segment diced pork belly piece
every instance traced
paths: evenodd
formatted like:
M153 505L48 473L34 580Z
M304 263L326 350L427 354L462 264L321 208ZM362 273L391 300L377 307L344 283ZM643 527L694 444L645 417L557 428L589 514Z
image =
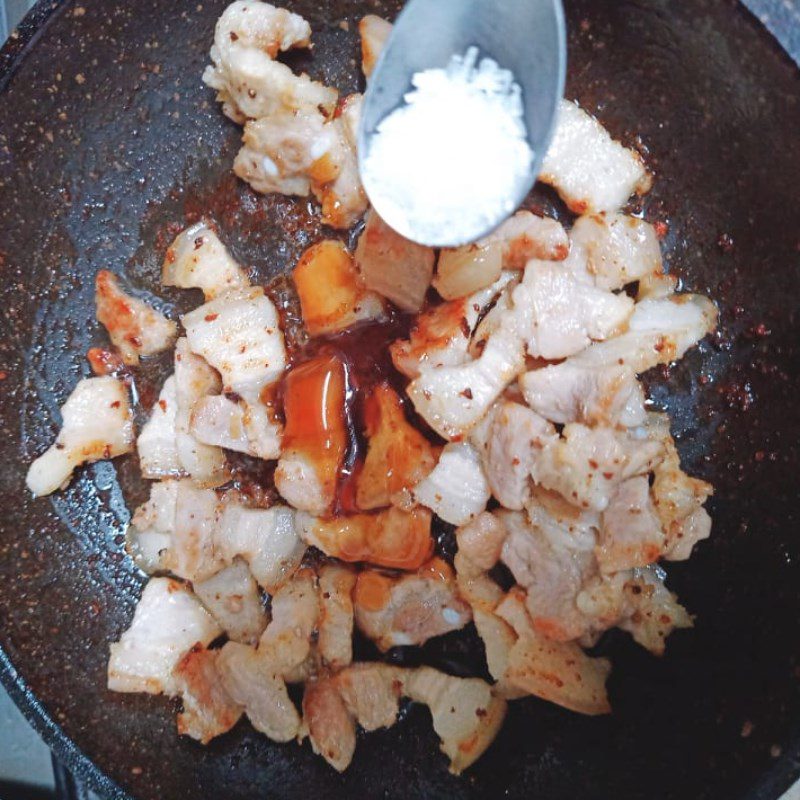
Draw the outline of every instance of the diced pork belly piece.
M414 701L426 704L430 710L434 728L441 741L441 749L450 760L450 771L458 775L477 760L488 748L498 733L504 719L507 706L505 700L494 695L490 686L482 680L475 678L459 678L447 675L429 667L422 667L406 672L403 693Z
M217 394L221 388L220 377L203 358L193 353L186 338L182 337L177 342L175 352L175 384L177 401L176 422L176 445L178 458L183 472L191 476L192 480L200 486L211 487L219 486L228 479L228 471L224 453L221 448L205 444L197 440L191 433L191 413L196 403L206 396Z
M352 663L352 638L354 622L354 612L352 596L357 577L353 569L343 565L332 562L321 566L318 572L319 588L319 609L317 649L323 665L336 672Z
M286 378L284 396L284 412L286 421L282 454L275 473L275 486L288 503L295 508L317 515L327 515L333 510L340 471L347 450L349 439L346 414L347 373L344 363L337 355L318 357L293 368Z
M626 366L638 374L660 364L668 364L680 358L706 335L715 329L717 321L717 309L709 299L698 295L683 294L661 299L647 299L637 303L628 321L628 331L609 340L595 343L579 354L572 363L596 367L612 365Z
M520 377L519 385L529 406L539 414L555 423L562 424L577 422L590 426L595 425L633 427L643 424L646 418L644 391L631 367L617 365L591 366L581 364L579 357L568 359L556 365L551 365L528 372Z
M213 446L255 455L250 444L244 424L245 407L224 395L211 395L200 399L194 404L190 418L190 433L200 442Z
M400 693L405 672L398 668L379 663L353 664L331 678L321 678L306 685L303 701L304 723L308 729L314 751L322 756L338 771L343 771L351 761L355 746L355 725L356 721L366 732L393 725L397 718Z
M200 221L181 232L167 250L162 269L162 283L167 286L173 286L181 288L197 288L202 290L207 301L222 293L234 289L244 289L250 286L248 276L231 256L214 231L206 222Z
M222 394L200 398L194 405L190 417L190 432L197 441L209 445L244 453L259 458L270 460L278 458L281 450L282 428L262 403L258 402L250 404L241 399L237 401Z
M360 93L354 93L347 96L339 103L337 119L341 120L341 128L345 142L349 147L354 155L357 151L359 130L364 96Z
M140 356L148 356L164 351L172 345L177 336L177 324L139 299L128 294L123 290L114 274L106 270L100 270L96 277L96 307L97 319L107 330L113 344L119 351L126 365L139 365Z
M377 295L362 288L352 257L342 242L336 240L325 240L312 246L305 251L291 275L300 299L303 321L310 336L315 336L336 333L362 321L382 319L385 312L383 300Z
M191 351L202 357L221 374L224 391L234 392L251 402L255 401L264 387L276 381L281 375L286 365L286 350L276 308L260 286L248 289L232 290L183 316L182 320Z
M555 642L537 634L532 625L526 609L523 593L518 590L512 590L497 608L497 614L513 628L518 637L509 654L508 665L505 677L511 684L536 696L582 714L596 715L609 713L611 709L608 701L605 684L611 668L610 662L600 658L590 658L575 642Z
M364 570L359 574L354 596L355 617L359 630L384 651L396 646L419 645L432 638L463 628L471 619L470 607L457 595L454 573L448 564L437 557L421 567L417 573L393 577L375 570Z
M271 607L272 619L261 637L258 648L259 655L268 661L279 675L289 680L291 675L296 668L302 666L311 653L312 645L311 639L319 618L320 609L315 574L307 569L302 569L296 573L273 594Z
M479 358L460 366L446 366L425 371L409 385L407 392L417 411L438 434L450 440L463 437L479 422L502 392L524 369L523 341L518 336L514 317L505 315L498 327L489 337Z
M323 469L306 453L298 449L286 450L279 460L274 476L275 486L285 500L294 508L313 514L326 516L330 514L335 500L335 483L328 478L329 470Z
M661 275L663 271L662 258L658 238L652 225L638 218L616 213L602 213L582 216L577 219L570 233L573 251L570 255L585 260L585 267L597 287L606 290L615 290L649 275Z
M256 119L284 109L291 111L307 108L322 108L328 116L333 113L337 98L337 91L309 79L307 75L295 75L290 68L274 59L278 52L310 45L310 27L302 17L258 0L238 0L228 7L218 21L210 54L213 65L208 66L203 75L204 82L218 92L217 99L222 102L224 113L240 125L247 119Z
M357 131L362 99L362 95L356 93L344 99L340 107L340 115L328 123L334 138L333 145L314 177L311 188L320 205L323 223L335 228L346 230L350 228L365 214L369 205L367 197L360 180L354 132Z
M171 480L153 484L149 500L137 509L127 534L128 549L138 566L148 572L167 570L186 580L202 581L218 572L223 567L223 556L214 544L220 515L220 505L216 493L209 489L199 489L189 480Z
M356 732L355 721L349 712L334 679L325 677L306 682L303 698L303 722L307 728L313 752L322 756L337 772L343 772L351 762L356 748Z
M176 480L168 480L152 484L149 499L135 510L131 523L126 533L126 550L138 567L149 574L161 570L166 570L166 559L169 549L172 545L172 536L175 526L177 500L180 482Z
M249 121L244 125L243 146L235 158L233 168L236 175L248 183L257 191L265 194L275 192L287 195L309 196L314 175L328 176L329 165L327 155L333 147L336 137L334 128L328 124L324 115L315 108L304 108L298 110L280 109L268 116Z
M484 645L486 661L489 673L495 681L493 688L495 694L508 700L521 698L529 693L512 685L505 678L508 668L511 651L517 641L517 637L510 625L494 613L479 609L473 611L475 628Z
M176 437L177 411L178 401L175 376L170 376L164 383L157 401L153 406L150 417L142 429L137 441L140 469L144 478L154 480L181 476L183 471L178 452Z
M665 535L651 498L649 482L647 476L637 476L621 483L617 488L602 516L600 535L596 552L598 562L603 572L612 573L635 567L643 567L654 562L661 556L665 546Z
M611 575L598 572L588 579L575 599L576 605L587 621L587 627L578 640L582 647L587 648L595 645L604 631L617 625L632 612L626 601L624 585L633 575L633 569Z
M358 27L361 42L362 70L366 78L370 77L380 55L393 27L391 23L376 15L368 14L360 20Z
M205 744L215 737L229 731L239 720L243 712L242 707L233 701L224 688L217 666L218 650L209 650L201 646L194 646L178 663L173 671L173 679L176 693L181 696L183 703L183 710L177 717L178 734L189 736Z
M507 532L506 528L496 513L484 512L470 522L456 531L458 550L454 559L459 594L472 608L474 612L480 610L490 614L503 597L503 593L498 584L488 575L488 571L499 561Z
M643 276L639 281L637 294L636 298L637 302L647 299L663 299L675 294L678 286L678 279L673 275L654 272Z
M456 534L459 554L468 559L471 564L483 571L489 571L499 561L503 545L507 535L507 531L501 519L490 512L483 512L468 524L459 528Z
M487 440L481 454L485 472L491 493L503 507L513 510L521 510L527 498L531 474L544 447L558 439L555 428L546 420L530 409L519 403L502 400L493 414Z
M664 557L670 560L685 560L689 558L696 543L709 537L711 530L711 519L703 505L714 492L711 484L688 475L681 469L680 458L669 430L669 421L666 415L652 414L647 425L665 445L665 458L655 469L652 493L654 505L666 535L666 543Z
M25 480L29 489L36 496L47 495L68 484L74 469L82 464L115 457L132 451L134 444L134 428L127 388L123 382L110 376L81 379L61 408L62 426L54 444L31 464Z
M490 497L490 490L481 463L480 455L468 442L448 443L441 452L438 463L425 479L414 488L413 495L417 502L429 508L442 519L452 524L463 525L483 511Z
M341 108L341 114L334 119L328 119L315 107L292 110L277 110L267 116L246 122L242 146L234 162L234 172L258 191L264 193L275 192L303 196L313 192L321 204L323 222L333 227L344 229L351 227L365 212L368 204L359 176L352 128L357 126L361 95L356 94L344 99Z
M263 733L275 742L287 742L297 737L301 724L300 716L288 695L285 683L268 660L254 648L232 641L224 645L218 656L217 665L225 690L234 702L243 707L248 718L255 729Z
M520 334L526 342L528 354L547 359L565 358L582 350L594 341L607 339L622 331L633 310L633 301L624 294L615 294L578 281L559 262L531 261L526 268L523 282L514 289L512 296Z
M533 470L533 477L536 483L559 493L569 502L581 508L603 511L607 506L620 481L638 474L647 474L663 456L663 447L660 442L644 439L639 441L626 433L606 428L588 428L576 422L564 427L562 438L544 449Z
M431 283L444 300L453 300L464 297L489 286L499 279L503 268L502 257L502 244L498 241L480 241L457 248L441 250L437 261L436 275Z
M631 633L635 641L656 655L664 655L666 639L675 628L688 628L693 626L692 618L677 601L677 597L666 588L663 579L663 571L656 567L650 567L646 569L635 569L631 578L625 582L624 587L627 609L626 618L619 622L619 627Z
M215 44L223 50L235 44L246 47L257 47L275 58L279 52L285 52L295 47L306 48L310 46L311 27L304 18L283 8L275 7L269 4L255 0L238 0L228 6L218 21L215 31Z
M513 281L513 273L506 272L491 286L466 297L433 306L418 316L411 330L408 340L398 340L389 347L393 362L398 371L412 379L418 377L421 372L440 366L456 366L470 361L469 347L472 334L484 309Z
M215 547L214 538L220 514L220 503L215 491L211 489L202 489L195 487L191 481L185 480L179 482L176 499L174 528L172 532L170 549L163 555L162 565L179 577L193 581L201 581L214 575L224 565L221 556Z
M225 567L210 578L193 583L193 588L196 595L211 613L231 640L252 645L257 643L267 624L267 616L262 605L257 584L246 562L237 559L229 566Z
M241 419L247 441L247 451L262 458L276 458L279 453L280 426L271 417L262 400L262 391L279 378L286 366L286 353L276 309L261 287L227 292L186 315L182 318L190 348L220 372L224 390L239 395L242 414ZM202 426L196 415L195 429L203 440L213 441L217 432L212 426ZM239 415L228 405L229 421L235 426Z
M485 238L458 248L441 250L438 258L436 279L432 283L441 296L446 299L460 298L484 288L498 280L502 270L522 270L530 259L563 260L569 252L569 240L563 226L556 220L537 216L528 211L519 211Z
M399 702L402 686L402 670L387 664L376 662L353 664L336 675L336 681L338 688L348 710L365 731L373 731L383 727L389 727L396 721L399 708Z
M186 585L172 579L155 577L148 582L137 605L132 622L119 641L110 645L111 653L108 668L108 688L113 691L173 694L176 690L173 670L183 656L197 644L206 646L223 631Z
M411 313L419 313L432 280L435 256L434 250L406 239L389 227L373 209L366 214L366 225L359 239L355 252L355 261L366 288L388 299L402 310Z
M299 532L302 539L309 545L315 546L327 555L349 562L363 561L378 566L397 569L416 570L431 557L433 550L433 540L430 535L431 513L427 509L419 508L406 512L393 507L374 514L361 514L324 520L300 513L297 518Z
M383 383L375 387L364 400L364 412L368 449L364 464L357 478L356 502L359 509L366 511L384 507L393 504L404 509L413 504L411 489L426 478L437 462L437 451L418 430L406 420L399 397L388 384Z
M564 503L561 516L552 514L538 503L529 506L530 519L523 513L502 512L501 517L508 534L503 546L502 559L509 568L518 584L528 591L525 600L534 630L539 634L555 641L567 641L577 638L591 628L590 621L577 607L576 599L586 582L597 570L594 553L596 517L582 513Z
M490 674L496 682L493 688L494 693L507 699L523 696L525 692L510 685L505 679L510 652L517 638L511 627L493 612L505 595L499 585L489 576L488 571L499 561L508 532L500 518L496 514L484 512L471 522L456 531L458 549L454 561L459 594L471 607L476 630L484 645L487 665Z
M571 101L561 100L555 132L544 161L539 179L555 188L573 213L581 214L619 210L633 193L643 194L649 191L652 181L638 153L626 148L612 138L597 120Z
M214 545L218 553L228 562L239 556L246 561L254 578L266 591L273 592L288 580L298 568L306 549L297 532L295 524L295 511L284 506L274 506L268 509L247 508L234 501L226 503L219 523L214 533Z
M431 712L434 728L441 740L441 749L451 760L450 771L458 774L477 760L492 742L500 727L506 711L505 701L493 695L491 687L481 680L452 677L429 667L402 670L383 664L356 664L333 678L326 678L307 684L303 705L305 721L309 729L314 751L322 755L338 772L344 770L351 761L355 744L355 721L359 722L366 731L393 724L396 718L400 693L428 706Z
M457 582L459 594L470 606L474 612L480 610L491 614L503 597L503 591L494 579L486 572L478 569L461 555L457 554L454 560L454 564L457 574Z
M514 270L523 270L530 259L560 261L567 257L570 248L569 237L560 222L548 217L541 217L526 210L520 210L504 222L494 231L486 237L484 241L498 241L501 245L503 269Z

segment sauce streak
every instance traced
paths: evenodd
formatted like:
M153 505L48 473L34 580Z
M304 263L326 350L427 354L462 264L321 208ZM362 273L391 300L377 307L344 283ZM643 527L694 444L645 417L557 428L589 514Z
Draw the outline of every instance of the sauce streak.
M285 378L283 390L283 405L285 420L283 452L300 454L313 466L320 483L323 496L335 501L340 473L350 446L350 426L348 422L348 381L346 364L338 355L332 353L318 356L292 368Z
M278 399L283 406L287 422L283 447L294 446L293 439L304 436L319 441L333 432L326 432L320 421L323 417L342 426L336 433L344 443L335 481L335 499L331 511L336 514L351 514L359 511L356 500L358 478L366 456L368 442L366 436L366 400L376 385L383 383L393 384L401 395L407 380L396 371L391 361L388 344L408 333L409 319L397 313L383 322L362 325L335 335L312 339L295 348L290 357L294 365L287 374L280 388ZM311 386L308 370L325 370L320 365L338 363L341 369L340 385L336 392L329 392L326 397L327 410L323 411L321 388ZM309 421L290 424L293 404L298 416L309 415ZM325 460L329 457L323 454L319 463L324 474L329 475L330 462ZM290 394L298 395L305 392L311 392L304 400L292 401ZM317 464L317 456L312 450L302 451ZM296 384L298 370L303 383ZM299 341L299 337L292 337L291 341Z

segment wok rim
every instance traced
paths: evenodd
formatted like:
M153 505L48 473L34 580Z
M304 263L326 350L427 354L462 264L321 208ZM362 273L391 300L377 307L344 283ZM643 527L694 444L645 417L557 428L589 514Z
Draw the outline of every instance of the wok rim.
M104 800L135 800L134 796L130 794L104 772L77 744L52 717L15 667L8 652L0 641L0 683L24 717L48 747L55 758L77 779L102 796ZM0 97L4 93L19 68L48 24L73 4L75 0L37 0L0 47ZM764 772L749 796L753 800L780 800L800 779L793 776L793 766L800 751L800 737L794 739L769 769ZM796 62L781 42L755 13L743 2L737 2L739 9L756 21L777 46L781 55L789 59L800 74L800 62Z

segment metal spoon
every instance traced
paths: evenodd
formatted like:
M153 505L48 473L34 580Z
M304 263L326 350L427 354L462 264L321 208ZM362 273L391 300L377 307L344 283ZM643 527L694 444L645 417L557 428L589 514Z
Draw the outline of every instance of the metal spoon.
M559 102L563 94L566 63L566 34L561 0L410 0L398 18L373 72L364 99L358 138L359 161L365 189L373 206L386 222L408 238L432 246L457 246L466 242L451 240L452 235L445 225L436 241L429 241L398 219L392 220L391 203L386 203L386 186L378 175L365 173L363 164L380 122L403 103L404 94L410 90L412 76L421 70L446 67L453 55L462 54L471 46L477 46L481 57L491 57L503 68L511 70L521 88L528 142L534 156L527 179L514 188L513 207L517 207L534 184L552 134ZM502 222L507 212L499 210L497 219L470 233L469 242L488 233Z

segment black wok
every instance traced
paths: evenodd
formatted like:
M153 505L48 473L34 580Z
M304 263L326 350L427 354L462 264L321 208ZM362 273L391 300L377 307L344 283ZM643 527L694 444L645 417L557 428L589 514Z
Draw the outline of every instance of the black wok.
M670 566L670 585L697 616L695 629L674 634L663 659L651 658L622 635L608 635L599 648L615 660L609 688L616 713L606 718L582 718L533 699L514 702L502 733L487 755L461 779L449 775L424 709L413 707L400 725L361 739L352 769L340 777L305 747L274 745L242 724L207 748L176 736L172 702L105 691L106 646L127 626L143 579L124 555L125 504L142 497L131 460L85 468L64 494L34 502L23 488L26 465L53 437L57 407L87 367L82 353L104 340L92 313L93 277L98 268L112 268L182 308L188 299L158 286L159 262L176 229L203 213L213 217L236 256L264 280L292 266L305 245L324 234L306 202L255 196L229 175L240 132L225 120L199 78L223 0L41 2L0 56L0 418L0 490L6 499L0 523L0 676L28 717L74 771L112 798L264 797L633 798L776 798L800 773L800 498L798 490L800 348L795 320L800 299L800 77L795 66L753 18L732 0L573 0L567 4L570 39L569 91L627 142L639 133L658 181L644 205L648 218L666 222L668 263L687 287L712 295L722 308L720 333L673 369L648 376L654 402L670 409L687 469L715 483L714 534L689 563ZM363 12L395 13L380 0L288 3L312 21L316 44L313 55L292 56L295 64L349 92L360 86L354 23ZM442 642L430 656L439 663L461 664L458 639ZM164 364L153 364L141 387L152 389ZM554 198L542 191L532 201L548 209Z

